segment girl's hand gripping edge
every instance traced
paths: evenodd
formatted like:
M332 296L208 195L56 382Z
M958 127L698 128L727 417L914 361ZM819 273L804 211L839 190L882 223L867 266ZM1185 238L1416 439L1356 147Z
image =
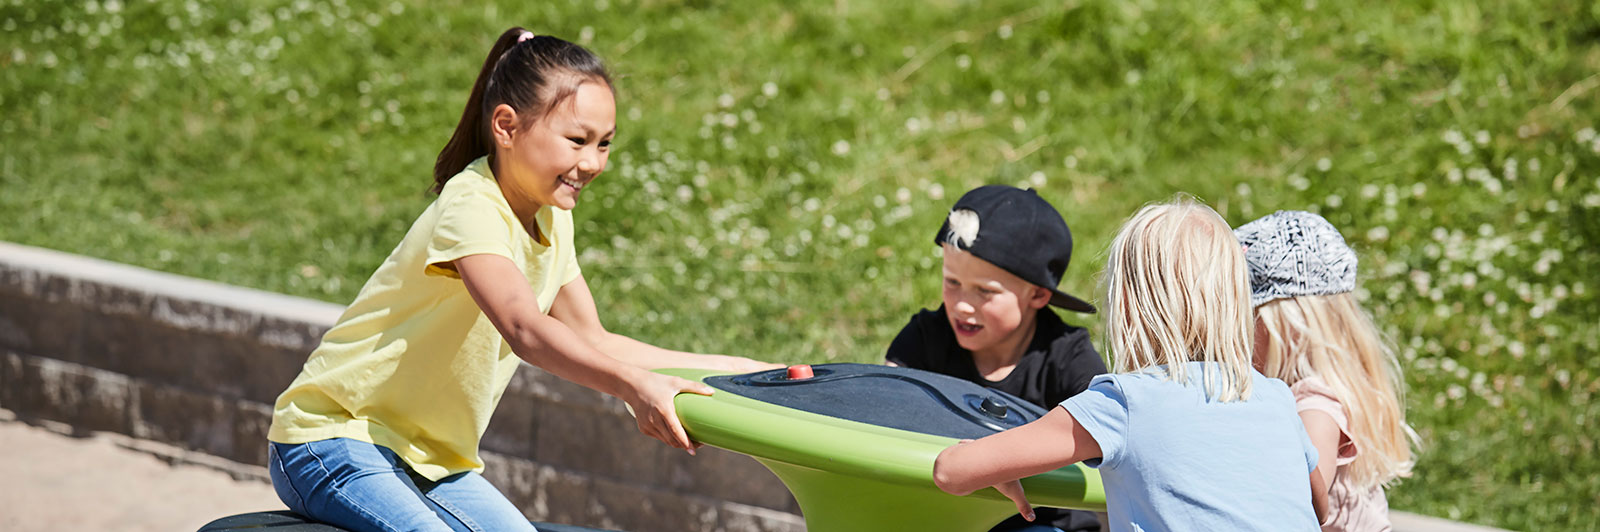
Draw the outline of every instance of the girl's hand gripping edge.
M632 381L631 393L623 399L633 412L640 431L646 435L661 441L672 447L683 449L693 456L701 444L690 439L677 415L673 399L680 393L691 393L706 396L712 396L715 390L708 385L673 376L660 374L641 369Z

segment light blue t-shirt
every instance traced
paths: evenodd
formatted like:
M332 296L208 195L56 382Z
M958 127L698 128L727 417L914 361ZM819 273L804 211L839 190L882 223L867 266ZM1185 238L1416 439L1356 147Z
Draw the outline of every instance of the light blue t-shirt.
M1308 474L1317 466L1317 454L1297 414L1293 397L1287 385L1252 370L1253 388L1248 401L1223 402L1206 399L1202 363L1191 362L1186 384L1167 379L1164 365L1131 374L1109 374L1096 377L1086 391L1060 404L1098 441L1103 456L1084 463L1101 471L1112 531L1228 530L1285 531L1292 530L1319 531L1319 525L1312 504Z

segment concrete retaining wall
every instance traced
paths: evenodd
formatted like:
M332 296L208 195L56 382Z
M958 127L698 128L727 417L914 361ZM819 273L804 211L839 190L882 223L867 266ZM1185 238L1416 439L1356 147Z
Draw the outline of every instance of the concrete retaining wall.
M159 442L238 463L235 474L264 476L265 438L272 403L341 312L336 305L162 273L74 255L0 242L0 406L23 418L63 422L80 431L108 431ZM482 443L489 477L532 519L635 531L797 531L805 529L791 495L771 473L748 457L707 447L694 458L641 435L621 402L525 365L510 385Z

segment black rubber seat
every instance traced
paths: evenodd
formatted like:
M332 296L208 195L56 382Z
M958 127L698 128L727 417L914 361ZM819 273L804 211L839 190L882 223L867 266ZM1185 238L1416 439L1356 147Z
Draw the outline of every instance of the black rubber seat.
M348 532L341 528L330 525L312 522L297 514L286 510L241 514L217 519L203 526L198 532L219 532L238 531L261 532ZM617 532L560 524L542 523L534 522L534 526L541 532Z

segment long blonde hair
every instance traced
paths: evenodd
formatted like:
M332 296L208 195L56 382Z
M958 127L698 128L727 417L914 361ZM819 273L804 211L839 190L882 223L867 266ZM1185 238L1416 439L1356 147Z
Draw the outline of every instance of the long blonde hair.
M1104 279L1107 340L1116 373L1131 373L1163 365L1168 379L1187 383L1187 362L1205 362L1203 377L1207 396L1218 401L1248 400L1252 389L1251 343L1254 323L1250 313L1248 283L1242 250L1228 224L1212 209L1185 196L1169 202L1144 207L1124 224L1111 245Z
M1267 340L1262 355L1265 375L1293 384L1308 377L1319 377L1333 392L1343 406L1348 422L1348 436L1360 451L1347 470L1353 484L1364 489L1387 484L1398 478L1409 476L1414 463L1413 448L1418 436L1406 422L1403 398L1404 382L1392 347L1384 340L1370 317L1349 292L1330 295L1301 296L1276 299L1259 305L1255 310Z

